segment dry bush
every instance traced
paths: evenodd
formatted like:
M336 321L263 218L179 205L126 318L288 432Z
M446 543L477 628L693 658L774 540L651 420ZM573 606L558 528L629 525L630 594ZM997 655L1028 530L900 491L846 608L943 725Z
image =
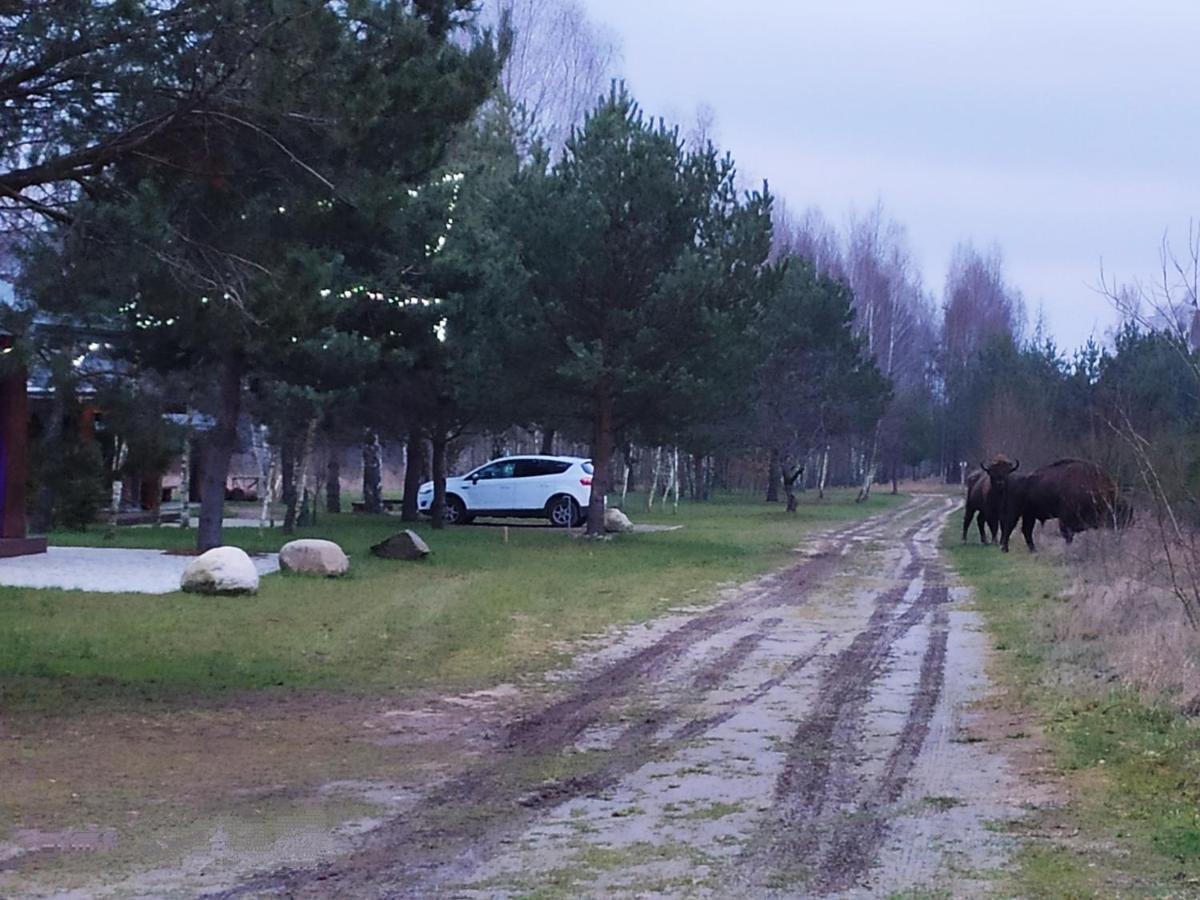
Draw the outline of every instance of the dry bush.
M1173 585L1161 528L1147 517L1120 533L1105 531L1085 533L1069 548L1059 541L1045 548L1060 557L1072 576L1066 602L1055 624L1058 639L1064 653L1100 683L1119 682L1137 691L1145 700L1165 702L1188 711L1200 712L1200 633L1192 627Z

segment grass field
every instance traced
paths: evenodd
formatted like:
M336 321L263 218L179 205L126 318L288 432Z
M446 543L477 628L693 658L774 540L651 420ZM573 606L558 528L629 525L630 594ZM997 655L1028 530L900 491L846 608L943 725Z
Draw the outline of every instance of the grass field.
M750 497L729 497L646 516L636 500L627 506L634 520L683 525L676 531L627 535L608 542L587 541L545 527L465 527L437 532L418 526L435 552L422 564L372 559L367 547L403 526L393 517L328 516L299 536L324 536L340 543L353 560L350 575L336 582L283 574L265 577L257 597L213 598L179 594L156 596L0 588L0 702L8 709L56 710L80 702L157 700L198 692L285 687L377 693L412 688L466 689L545 669L565 660L565 642L613 624L643 621L674 605L711 601L719 584L743 580L786 562L805 531L885 510L900 500L883 494L859 506L848 492L805 502L796 518ZM166 528L124 528L112 541L97 531L52 535L52 542L184 550L192 545L194 533ZM227 528L224 539L252 551L273 551L289 538L277 532Z
M994 637L999 659L995 675L1006 692L1005 707L1039 724L1070 797L1064 808L1040 811L1018 826L1017 833L1031 837L1018 855L1013 887L1016 896L1055 898L1096 897L1200 897L1200 727L1172 709L1149 707L1086 666L1084 655L1057 639L1055 625L1068 564L1029 555L1021 548L1005 556L992 547L960 543L956 517L951 517L943 542L958 572L974 587L976 599Z

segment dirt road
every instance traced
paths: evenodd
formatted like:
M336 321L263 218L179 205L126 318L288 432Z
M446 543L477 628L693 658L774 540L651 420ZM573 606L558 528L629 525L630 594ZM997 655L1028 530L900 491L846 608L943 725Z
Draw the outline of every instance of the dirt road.
M794 566L728 593L715 607L684 611L600 643L553 687L555 699L483 731L484 749L363 838L356 851L315 868L283 869L246 880L225 895L474 897L543 896L890 896L936 890L958 897L983 893L1009 849L991 823L1019 814L1018 788L1003 759L969 736L970 704L985 692L986 638L938 559L937 540L953 500L930 495L892 513L831 532L800 549Z

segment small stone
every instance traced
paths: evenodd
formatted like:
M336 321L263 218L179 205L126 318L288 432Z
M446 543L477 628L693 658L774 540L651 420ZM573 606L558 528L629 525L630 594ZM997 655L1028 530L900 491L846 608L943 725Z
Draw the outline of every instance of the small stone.
M282 569L304 574L328 577L336 577L345 574L349 567L349 560L340 546L332 541L317 539L302 539L289 542L282 547L279 553L279 562Z
M225 546L212 549L195 558L187 567L181 577L181 590L194 593L229 595L257 593L259 585L259 576L253 562L245 551L235 547Z
M628 533L633 531L634 527L631 521L620 509L614 508L606 508L604 516L604 521L605 531L609 533Z
M414 531L406 530L396 534L377 544L372 546L370 551L374 556L386 559L409 560L425 559L431 552L427 544Z

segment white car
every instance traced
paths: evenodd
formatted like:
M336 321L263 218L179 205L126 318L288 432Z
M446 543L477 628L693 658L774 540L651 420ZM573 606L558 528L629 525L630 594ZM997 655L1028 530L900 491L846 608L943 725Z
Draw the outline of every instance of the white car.
M478 516L513 517L547 517L554 526L570 527L580 524L585 518L590 497L593 471L591 461L585 458L529 455L506 457L489 462L467 474L446 479L446 523L465 524ZM433 482L427 482L419 488L418 510L430 515L433 498Z

